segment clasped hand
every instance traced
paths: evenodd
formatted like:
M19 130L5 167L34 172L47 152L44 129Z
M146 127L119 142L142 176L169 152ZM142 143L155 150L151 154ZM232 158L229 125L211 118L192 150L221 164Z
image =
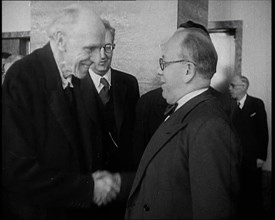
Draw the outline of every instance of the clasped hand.
M120 175L118 173L112 174L107 171L97 171L92 174L92 176L94 180L94 196L93 200L98 206L105 205L115 199L120 191L121 181Z

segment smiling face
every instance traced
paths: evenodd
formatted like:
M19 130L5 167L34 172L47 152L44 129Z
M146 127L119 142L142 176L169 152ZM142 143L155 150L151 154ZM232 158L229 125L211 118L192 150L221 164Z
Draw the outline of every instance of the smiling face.
M94 61L99 59L100 55L100 50L104 45L105 30L104 26L102 22L98 17L92 16L86 13L81 14L77 23L68 33L61 33L58 40L61 57L60 67L62 71L65 75L73 75L79 78L84 78L88 72L89 67Z
M100 57L98 57L98 59L93 60L93 61L90 68L97 74L102 76L106 74L109 69L111 65L112 60L113 52L107 52L102 48L100 52ZM113 40L113 36L110 31L111 30L106 30L105 39L105 44L113 44L114 38Z

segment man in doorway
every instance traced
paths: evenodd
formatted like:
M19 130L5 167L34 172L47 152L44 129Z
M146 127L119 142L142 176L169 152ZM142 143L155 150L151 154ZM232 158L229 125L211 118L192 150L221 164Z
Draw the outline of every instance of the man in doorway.
M232 97L236 102L236 107L233 113L232 120L241 141L242 147L241 194L242 205L241 210L244 218L254 217L261 218L262 216L262 191L261 187L262 173L262 167L267 157L268 135L267 117L263 101L261 99L248 95L247 91L249 87L249 81L247 77L239 75L235 75L232 79L229 86L229 91Z

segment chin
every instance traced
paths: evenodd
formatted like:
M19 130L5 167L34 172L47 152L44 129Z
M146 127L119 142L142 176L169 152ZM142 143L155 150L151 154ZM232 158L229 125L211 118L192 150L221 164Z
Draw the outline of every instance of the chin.
M98 72L105 72L105 74L108 70L108 68L106 67L99 67L98 70Z
M83 71L76 73L75 76L76 77L80 79L83 79L88 73L88 71Z
M162 96L166 101L169 105L170 103L169 102L169 98L163 89L162 90Z

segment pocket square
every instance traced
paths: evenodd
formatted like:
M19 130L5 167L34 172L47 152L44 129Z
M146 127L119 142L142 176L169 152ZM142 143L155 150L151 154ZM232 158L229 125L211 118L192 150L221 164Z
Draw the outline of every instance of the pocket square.
M250 117L252 117L256 115L256 112L255 112L251 114Z

